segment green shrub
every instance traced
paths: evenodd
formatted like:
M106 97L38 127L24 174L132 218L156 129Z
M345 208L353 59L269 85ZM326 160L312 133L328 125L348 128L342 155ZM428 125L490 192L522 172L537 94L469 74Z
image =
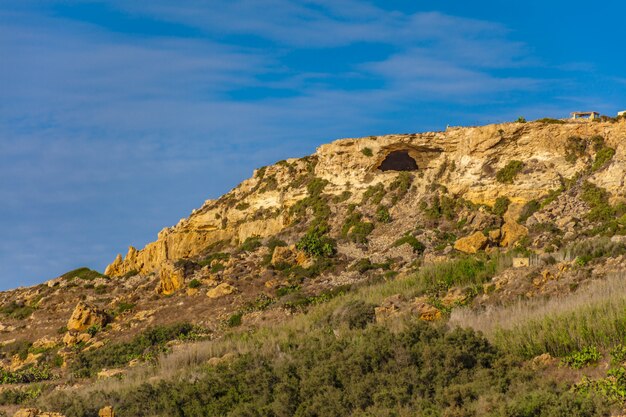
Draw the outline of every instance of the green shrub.
M379 183L374 186L369 186L363 195L361 203L363 205L367 204L371 200L373 204L380 204L382 200L386 194L383 183Z
M232 360L194 372L192 378L175 378L159 381L147 381L131 389L113 388L105 392L94 390L81 397L72 392L56 392L40 401L49 409L61 409L69 417L97 415L98 409L107 404L116 404L116 413L125 416L228 416L232 417L289 416L359 417L428 416L534 416L541 417L564 416L587 417L609 415L607 404L589 396L576 396L567 385L556 383L547 375L522 368L516 359L499 352L481 335L462 329L448 330L443 326L434 326L410 319L400 329L391 329L385 325L363 323L359 313L364 309L366 317L371 317L371 305L355 304L345 307L346 313L338 311L336 317L354 325L338 336L327 327L302 334L293 334L289 341L266 351L261 350L241 355Z
M240 245L239 250L245 252L251 252L256 251L260 246L261 248L262 244L260 237L256 236L252 236L247 238L246 238L244 242Z
M102 330L102 326L97 324L90 326L86 331L92 338Z
M398 239L393 243L392 247L398 247L402 245L407 244L412 247L414 253L422 254L426 248L425 245L412 235L408 234Z
M188 323L182 323L170 326L159 326L151 328L143 332L128 342L111 343L97 349L79 352L70 365L70 369L76 377L88 377L94 375L103 368L113 368L127 365L131 360L141 358L146 359L153 358L160 353L166 351L166 343L173 340L179 339L183 339L192 335L195 327Z
M503 183L513 183L516 177L522 170L524 166L523 162L518 160L512 160L507 163L506 166L499 170L496 174L496 181Z
M565 157L566 161L573 165L580 157L586 156L587 142L582 138L578 136L569 136L566 142L565 149L566 150Z
M136 304L127 302L121 301L117 304L115 311L116 315L119 315L129 311L131 311L135 308Z
M400 172L396 178L389 186L389 190L393 193L392 200L392 204L395 205L399 201L403 199L408 192L410 188L414 178L412 174L408 172Z
M335 252L335 241L325 236L323 231L317 228L312 228L304 235L296 245L297 249L304 251L307 255L315 257L321 257L323 258L333 256Z
M492 210L494 214L498 215L499 216L503 216L506 212L510 203L510 200L506 197L502 196L497 198L494 205Z
M194 278L189 282L188 287L192 289L198 288L202 285L200 281L199 280Z
M241 325L242 321L243 313L239 312L233 314L228 318L227 323L228 327L237 327Z
M54 376L49 369L50 368L44 367L32 366L25 369L21 369L16 371L10 371L0 368L0 385L9 384L27 384L37 382L51 380Z
M212 264L214 260L222 261L226 261L230 258L230 254L226 253L216 252L218 253L213 253L207 256L201 260L197 262L199 266L204 266L211 265L211 262Z
M516 123L525 123L527 122L525 118L521 116L516 120Z
M562 364L570 367L575 369L579 369L583 367L591 364L596 363L600 360L602 356L598 350L595 346L589 346L591 347L586 347L578 351L573 352L561 359Z
M242 211L248 209L250 206L250 204L246 202L240 202L234 207L238 210Z
M596 153L595 159L591 167L592 171L596 171L606 165L608 161L612 159L615 153L615 149L609 147L605 147L601 149Z
M372 157L373 156L373 152L371 148L366 147L361 150L362 154L368 157Z
M518 220L519 223L524 223L531 216L541 208L541 204L538 201L534 200L530 200L524 205L520 213Z
M26 319L31 316L36 309L35 307L12 301L8 304L0 308L0 313L7 317L12 318L18 320L22 320Z
M357 271L360 273L364 273L370 270L379 269L389 269L391 263L388 261L384 263L372 263L369 258L362 258L355 263L350 269Z
M392 219L391 218L388 208L384 206L379 206L376 212L376 219L378 222L385 223L390 223Z
M83 267L71 271L61 275L61 278L68 279L78 278L89 281L93 280L97 278L103 277L105 276L98 272L85 267Z
M537 120L534 122L549 124L565 124L566 122L562 120L558 119L550 118L542 118Z

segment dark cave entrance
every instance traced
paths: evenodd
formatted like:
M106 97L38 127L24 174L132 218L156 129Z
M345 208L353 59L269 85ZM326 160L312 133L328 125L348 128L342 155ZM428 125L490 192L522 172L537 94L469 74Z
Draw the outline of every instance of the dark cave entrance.
M378 168L382 171L414 171L418 170L418 166L415 160L410 156L408 151L404 150L399 150L391 152L387 155Z

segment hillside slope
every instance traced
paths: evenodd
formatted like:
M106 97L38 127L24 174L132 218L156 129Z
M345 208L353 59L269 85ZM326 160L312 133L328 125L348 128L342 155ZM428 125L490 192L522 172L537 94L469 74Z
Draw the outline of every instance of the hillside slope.
M626 322L622 317L626 290L619 278L626 267L626 194L623 184L626 171L626 118L601 122L543 121L448 129L444 132L343 139L319 147L315 154L257 169L253 176L217 200L210 200L176 225L162 230L155 242L117 257L102 274L83 267L37 286L0 293L0 339L3 369L0 401L9 413L28 402L69 416L96 415L99 408L111 404L124 415L405 415L434 410L432 415L559 415L561 404L573 415L603 415L622 406L626 384L608 359L622 344ZM139 388L167 397L177 390L200 396L183 381L198 377L216 399L214 377L241 388L238 399L217 406L207 397L203 405L187 410L168 402L138 412ZM433 359L431 388L419 393L350 392L347 381L384 379L392 391L394 371L404 359L423 385L429 380L419 363ZM320 412L324 400L307 402L314 379L306 368L319 363L321 380L336 375L336 408ZM271 383L262 394L249 387L253 370L268 380L291 384L284 360L290 363L297 381L284 410ZM371 359L360 343L376 347L378 365L359 363L361 376L333 371L340 351ZM563 373L559 359L594 348L600 358ZM534 414L515 414L533 400L541 410ZM544 384L550 395L535 397L537 384ZM453 330L453 326L483 330L487 339L468 330ZM459 369L449 366L464 357L473 358ZM254 411L241 405L258 395ZM363 403L346 398L350 395L370 398ZM229 373L229 364L240 370L240 376ZM586 381L574 396L569 389ZM458 393L443 389L445 379ZM501 383L502 392L484 388ZM548 389L552 380L566 385ZM431 345L447 353L437 357ZM599 361L607 368L587 367ZM500 381L489 369L502 372Z

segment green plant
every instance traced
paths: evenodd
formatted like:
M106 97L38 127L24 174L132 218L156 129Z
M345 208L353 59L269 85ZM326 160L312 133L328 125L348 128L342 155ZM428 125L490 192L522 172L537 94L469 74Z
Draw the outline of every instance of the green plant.
M230 258L230 254L226 253L216 252L218 253L213 253L207 256L201 260L196 263L201 266L206 266L210 265L215 261L226 261Z
M392 246L394 247L398 247L402 245L407 244L412 248L414 252L418 254L422 254L426 248L424 244L412 235L408 234L400 238L395 241Z
M570 367L575 369L579 369L585 366L598 362L602 357L598 349L594 346L590 346L582 349L578 351L573 352L561 359L562 364Z
M368 157L372 157L373 156L373 152L371 148L366 147L361 150L362 154Z
M256 236L252 236L247 238L246 238L244 242L240 245L239 250L245 252L252 252L256 250L263 245L262 244L260 237Z
M496 172L496 181L503 183L513 183L516 177L522 170L524 166L523 162L518 160L512 160L507 163L503 168Z
M494 205L492 210L494 214L498 215L499 216L503 216L506 212L510 203L510 201L506 196L502 196L497 198Z
M308 229L307 232L296 245L297 249L304 251L307 255L317 257L329 257L335 254L335 242L330 238L324 236L325 232L318 228Z
M386 194L383 183L379 183L374 186L369 186L364 193L362 198L361 205L367 204L371 200L373 204L380 204L380 203Z
M10 303L0 308L0 313L7 317L12 318L18 320L23 320L31 316L36 309L35 307L14 301L11 301Z
M234 207L238 210L242 211L248 209L250 206L250 204L246 202L240 202Z
M591 167L592 171L596 171L606 165L608 161L612 159L615 153L615 149L608 147L604 147L598 150L596 154L595 159Z
M531 216L541 208L541 204L537 201L535 200L531 200L524 204L524 205L520 213L518 220L519 223L525 223L527 219Z
M102 326L98 324L95 324L86 329L86 333L88 333L92 338L102 330Z
M243 313L239 312L233 314L228 318L227 323L228 327L237 327L241 325L242 321Z
M135 304L123 301L120 301L117 305L115 311L116 315L119 315L129 311L131 311L135 308Z
M341 306L334 311L331 316L331 324L336 326L345 324L351 329L363 329L370 323L375 322L375 305L373 304L367 303L361 300L352 300Z
M578 136L569 136L566 142L565 149L566 150L565 157L566 161L573 164L581 157L586 156L587 145L587 141L582 138Z
M62 275L61 274L61 278L68 279L72 279L77 278L89 281L93 280L97 278L103 277L105 276L98 272L85 267L83 267L68 272Z
M516 123L525 123L527 122L525 118L521 116L516 119Z
M558 119L550 118L542 118L537 120L534 122L549 124L565 124L566 122L562 120Z
M391 218L388 208L384 206L379 206L376 212L376 219L378 222L385 223L390 223L392 219Z
M189 282L188 287L192 289L199 288L202 284L199 280L194 278Z

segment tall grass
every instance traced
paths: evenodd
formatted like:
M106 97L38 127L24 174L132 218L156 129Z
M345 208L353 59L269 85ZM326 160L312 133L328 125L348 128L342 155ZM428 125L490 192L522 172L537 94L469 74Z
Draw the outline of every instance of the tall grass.
M532 357L544 353L548 353L554 356L564 356L574 351L593 346L606 349L624 341L626 336L626 273L611 274L607 279L590 283L586 288L568 296L543 300L521 301L513 305L480 312L463 309L453 311L450 321L452 326L469 327L482 332L494 343L503 350L517 353L526 357Z

